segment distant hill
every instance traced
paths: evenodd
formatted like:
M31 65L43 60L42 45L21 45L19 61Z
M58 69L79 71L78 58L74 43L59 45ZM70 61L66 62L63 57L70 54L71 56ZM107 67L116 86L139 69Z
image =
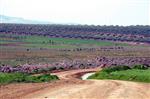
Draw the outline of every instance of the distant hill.
M15 23L28 24L54 24L50 22L38 21L34 20L30 20L22 18L17 17L13 17L2 15L0 15L0 23Z

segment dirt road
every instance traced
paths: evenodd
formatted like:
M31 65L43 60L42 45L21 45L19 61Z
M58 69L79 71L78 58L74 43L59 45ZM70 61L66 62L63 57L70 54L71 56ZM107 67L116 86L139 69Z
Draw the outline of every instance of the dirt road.
M87 72L90 72L100 70L98 69L88 69L84 70L74 70L56 73L53 73L57 75L58 75L61 80L54 82L49 83L27 84L14 84L3 86L1 86L0 91L0 98L3 99L11 98L12 99L58 99L150 99L150 84L142 83L130 82L126 81L108 80L83 80L79 79L80 76Z

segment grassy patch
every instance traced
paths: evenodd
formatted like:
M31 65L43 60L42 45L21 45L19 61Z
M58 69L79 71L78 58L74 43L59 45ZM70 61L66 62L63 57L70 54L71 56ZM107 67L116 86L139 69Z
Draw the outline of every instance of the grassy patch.
M37 76L33 76L28 74L22 73L0 73L0 83L3 84L7 83L22 82L48 82L54 80L58 80L59 78L55 75L45 74Z
M44 74L45 75L33 76L27 76L25 80L27 82L48 82L54 80L58 80L59 79L56 75Z
M61 45L56 45L44 44L25 44L22 46L32 48L47 48L54 49L58 49L69 48L67 49L72 48L77 48L77 46L71 45L62 44L64 45L60 44Z
M107 79L122 80L132 81L143 82L150 82L150 69L144 68L140 68L140 64L138 67L137 65L133 68L129 68L126 66L121 66L109 68L103 69L103 70L96 73L88 78L89 79Z
M21 35L17 35L1 34L0 37L0 44L10 44L21 43L19 44L23 47L38 48L51 48L55 49L62 48L88 48L94 46L94 47L101 46L128 46L128 44L122 43L112 42L108 41L104 41L88 40L79 39L69 38L51 38L42 36L38 36L32 35L33 36Z
M89 40L76 39L64 38L50 38L46 37L34 36L33 37L31 36L29 37L27 37L25 41L28 42L33 42L33 41L37 43L38 41L38 43L42 43L54 45L60 45L58 44L64 45L68 45L73 46L77 45L75 46L82 45L90 45L105 46L111 46L116 45L125 46L129 44L117 43L107 41L103 41Z

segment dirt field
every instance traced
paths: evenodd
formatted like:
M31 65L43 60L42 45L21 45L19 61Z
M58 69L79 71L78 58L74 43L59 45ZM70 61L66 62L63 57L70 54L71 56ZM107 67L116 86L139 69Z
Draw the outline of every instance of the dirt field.
M53 82L49 83L30 83L14 84L4 85L0 87L0 98L3 99L149 99L150 95L150 84L146 83L140 83L124 81L110 80L83 80L79 79L84 73L91 72L99 70L98 68L94 69L74 70L69 71L54 73L60 77L60 80L58 81Z

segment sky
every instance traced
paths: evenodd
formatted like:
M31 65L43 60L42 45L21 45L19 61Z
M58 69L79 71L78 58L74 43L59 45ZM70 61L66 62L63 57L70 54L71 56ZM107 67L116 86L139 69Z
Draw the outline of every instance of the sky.
M99 25L150 25L150 0L0 0L0 15L6 15L8 16L19 17L27 19L43 21L47 21L57 23L73 23L78 24Z

